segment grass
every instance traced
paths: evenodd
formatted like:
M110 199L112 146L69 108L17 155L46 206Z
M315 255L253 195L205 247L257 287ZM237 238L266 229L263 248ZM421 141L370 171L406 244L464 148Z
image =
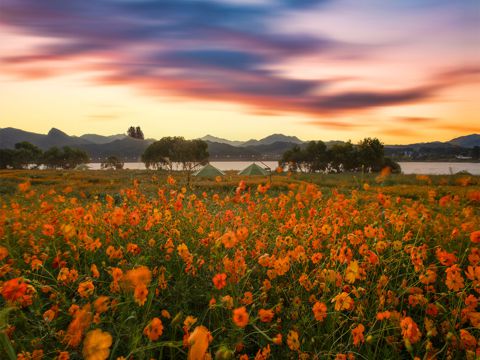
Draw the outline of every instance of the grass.
M0 173L0 296L1 358L39 359L198 358L263 358L340 359L402 358L475 359L480 325L477 302L480 291L480 222L479 218L480 178L475 176L430 176L354 174L276 175L269 177L241 177L229 172L222 180L195 179L188 185L184 175L150 171L125 170L121 171L4 171Z

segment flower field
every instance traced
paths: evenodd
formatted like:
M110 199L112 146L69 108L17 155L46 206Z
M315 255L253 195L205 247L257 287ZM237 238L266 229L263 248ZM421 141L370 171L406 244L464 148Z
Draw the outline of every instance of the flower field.
M58 182L35 181L35 177L16 182L11 172L8 190L0 195L0 359L211 359L475 359L480 357L480 189L478 177L433 181L427 177L408 178L408 185L402 186L373 178L336 188L280 176L272 181L221 180L190 187L173 177L128 178L119 189L92 182L64 179Z

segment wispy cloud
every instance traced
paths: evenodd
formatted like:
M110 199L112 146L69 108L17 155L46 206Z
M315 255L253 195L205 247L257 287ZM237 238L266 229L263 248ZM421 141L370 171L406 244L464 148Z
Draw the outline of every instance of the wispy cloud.
M31 78L48 77L71 72L90 72L95 83L105 85L116 84L134 87L151 96L172 96L182 98L231 102L245 105L251 112L268 114L297 113L315 117L340 115L390 106L420 103L434 99L439 91L462 82L470 82L480 74L480 68L453 63L450 70L427 74L412 87L390 86L388 91L383 88L352 88L332 93L325 90L343 81L341 77L325 79L315 77L311 79L288 77L274 70L276 65L292 58L315 56L319 59L348 54L342 61L353 61L366 56L375 44L358 41L348 41L325 33L281 32L272 27L270 19L305 12L320 13L333 2L308 0L256 1L213 0L115 1L103 0L92 2L17 0L3 0L0 24L18 33L49 39L51 43L34 46L26 54L5 54L0 59L4 73ZM314 120L312 124L342 128L356 125ZM423 123L427 119L411 117L398 120L405 123Z

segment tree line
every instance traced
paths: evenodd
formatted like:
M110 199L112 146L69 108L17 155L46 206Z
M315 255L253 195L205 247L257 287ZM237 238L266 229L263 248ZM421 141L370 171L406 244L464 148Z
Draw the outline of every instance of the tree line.
M339 144L335 144L329 148L321 141L311 141L302 147L297 145L283 154L282 158L279 162L279 165L291 171L296 171L312 173L317 172L354 172L358 171L377 172L385 167L389 167L394 172L400 172L400 166L390 159L384 156L384 145L376 138L365 138L356 145L352 144L351 141Z
M72 169L81 164L89 162L89 156L85 151L67 146L60 148L56 147L52 147L44 152L36 146L28 142L22 142L15 144L14 149L0 149L0 169L18 169L37 168L43 166L49 169L55 169L59 168L64 169Z
M350 142L332 145L329 149L323 141L312 141L303 146L296 146L284 153L278 164L288 170L312 173L317 172L334 172L357 171L376 172L386 167L390 167L393 172L400 172L399 165L384 155L384 146L377 138L366 138L355 145ZM142 155L141 160L145 165L147 169L163 169L172 171L179 168L189 175L196 168L207 163L209 156L207 142L200 140L187 140L182 137L165 137L148 146ZM53 147L45 151L28 142L20 142L15 145L14 149L0 149L0 169L15 169L38 168L42 166L49 169L72 169L81 164L89 162L89 156L85 151L65 146L61 148ZM118 157L111 156L102 163L101 169L122 169L124 164Z

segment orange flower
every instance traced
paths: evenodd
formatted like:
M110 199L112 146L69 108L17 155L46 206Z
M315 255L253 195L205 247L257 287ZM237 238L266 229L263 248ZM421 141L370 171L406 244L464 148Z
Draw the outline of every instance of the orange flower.
M66 333L64 341L67 345L72 347L76 347L80 345L83 333L88 326L90 326L92 319L92 315L90 311L90 304L86 304L82 309L78 309L73 315L73 319L69 325Z
M471 242L476 243L480 243L480 230L476 230L478 231L475 231L470 234L470 238Z
M365 326L364 328L363 324L359 324L357 327L352 330L353 342L355 346L357 346L362 343L364 343L364 336Z
M58 356L54 359L57 360L69 360L70 358L69 353L65 351L63 351L58 354Z
M245 292L243 298L240 300L243 305L249 305L253 303L253 295L250 291L246 291L248 292Z
M134 269L128 271L123 278L123 280L127 287L131 289L136 287L142 283L145 287L150 284L152 276L151 272L147 266L141 266Z
M99 296L94 302L94 308L97 313L103 313L107 311L109 307L110 300L109 297L105 296Z
M354 305L354 301L353 300L349 295L348 293L344 292L343 292L336 296L332 299L332 303L335 302L335 306L334 307L335 311L339 311L346 310L348 311L353 309Z
M164 308L161 312L161 316L167 319L170 319L171 317L170 313L166 310Z
M85 338L82 352L85 360L103 360L107 359L110 353L110 347L112 343L112 336L108 332L104 332L99 329L95 329L86 334Z
M155 317L151 321L144 329L143 334L147 336L151 341L157 341L159 338L163 333L163 326L162 322L159 318Z
M188 330L192 327L191 326L197 322L197 318L193 316L187 316L183 323L185 328Z
M377 320L381 321L387 319L389 319L391 315L390 311L385 311L383 312L378 312L376 316Z
M25 296L26 296L28 287L26 283L24 282L22 278L14 278L3 283L1 290L1 294L6 301L10 304L18 303L22 303Z
M460 338L464 347L467 349L475 349L477 342L475 337L468 331L464 329L461 329L460 332Z
M43 227L42 232L45 236L49 236L49 237L53 236L55 231L54 227L50 224L44 224Z
M135 287L134 293L134 297L135 301L138 305L142 306L145 304L149 292L147 287L142 282Z
M1 261L6 258L9 254L9 252L7 248L2 246L0 246L0 261Z
M234 232L232 231L230 231L226 233L221 237L221 241L225 248L232 248L236 245L237 241L237 238Z
M233 312L233 322L239 327L243 328L248 324L249 320L249 315L244 306L242 306L242 307L234 309Z
M31 183L28 181L26 181L26 182L18 184L18 187L19 191L24 192L25 192L30 189Z
M406 317L401 320L400 324L402 332L402 336L412 344L413 344L419 341L422 335L417 325L413 320L411 317Z
M213 281L215 287L220 290L221 289L226 286L226 281L227 275L224 273L220 273L222 274L217 274L213 277L212 281Z
M249 233L248 228L243 226L238 229L237 228L236 234L237 240L241 242L245 241L247 238Z
M318 301L313 305L312 309L314 316L317 321L322 321L326 318L327 314L327 306L322 302L318 302Z
M273 310L269 309L268 310L264 309L260 309L258 313L259 317L261 322L263 322L267 323L272 321L274 316L274 314Z
M299 337L298 332L294 330L290 330L287 336L287 344L289 348L293 351L297 351L300 347Z
M450 290L454 291L458 291L464 287L464 280L461 274L460 269L456 264L445 270L446 274L446 279L445 283Z
M202 326L197 326L194 330L190 335L188 339L188 343L190 347L187 358L189 360L203 360L206 358L206 354L209 344L213 340L212 336L206 327Z
M78 293L79 293L81 297L86 298L92 295L95 288L95 287L92 282L93 281L84 281L86 282L81 282L78 287Z
M92 264L90 270L92 274L93 277L95 278L99 278L100 276L100 274L96 265L94 264Z
M58 312L58 306L56 305L53 306L48 310L44 312L43 317L45 321L50 322L57 316Z

